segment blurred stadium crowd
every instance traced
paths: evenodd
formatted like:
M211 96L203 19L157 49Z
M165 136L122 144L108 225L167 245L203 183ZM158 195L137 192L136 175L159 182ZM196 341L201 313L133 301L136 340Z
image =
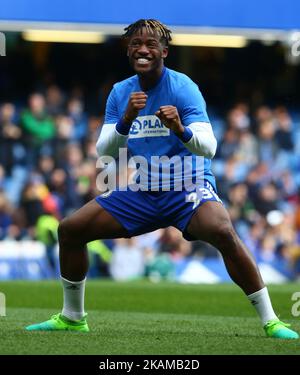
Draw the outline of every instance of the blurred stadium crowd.
M25 108L10 102L1 102L0 107L0 240L38 239L46 245L50 263L54 265L53 250L57 240L56 231L59 220L79 208L99 193L96 188L96 162L97 156L95 146L103 119L103 112L98 117L85 112L84 98L81 92L66 94L57 85L52 85L44 92L31 93ZM212 164L217 181L218 193L226 206L237 231L257 260L269 263L280 262L293 273L295 279L300 277L300 117L283 106L274 107L262 106L251 112L247 103L237 103L222 117L215 115L213 110L208 111L218 142L218 150ZM199 241L191 243L184 240L175 228L167 228L137 238L97 242L90 244L94 272L106 276L110 274L118 280L146 274L152 277L172 277L174 262L187 257L219 257L217 250ZM123 267L117 267L120 261Z

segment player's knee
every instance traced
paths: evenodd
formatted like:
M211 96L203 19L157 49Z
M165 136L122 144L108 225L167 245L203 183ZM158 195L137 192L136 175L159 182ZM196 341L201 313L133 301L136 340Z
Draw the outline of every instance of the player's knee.
M216 227L214 236L216 243L217 246L220 250L226 248L234 249L235 248L238 241L236 232L235 231L230 221L225 221Z
M64 244L72 242L75 238L76 236L76 232L74 229L74 225L73 227L72 222L69 218L65 218L59 223L58 232L58 237L60 244Z

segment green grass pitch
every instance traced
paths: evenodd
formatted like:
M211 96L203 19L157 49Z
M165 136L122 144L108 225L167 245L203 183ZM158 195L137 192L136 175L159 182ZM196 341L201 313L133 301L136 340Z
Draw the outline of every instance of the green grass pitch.
M45 281L37 282L15 281L13 282L0 282L0 291L6 294L6 317L0 317L0 354L96 354L100 355L131 354L145 355L178 354L184 355L213 354L300 354L300 340L285 341L266 338L253 308L238 287L232 284L214 285L182 285L164 282L155 284L145 281L137 281L120 283L109 281L87 281L86 306L91 333L65 332L26 332L24 326L48 319L50 315L60 311L62 302L62 292L59 281ZM282 320L290 322L295 330L300 331L300 318L293 317L291 313L292 305L291 296L296 291L300 291L300 284L287 284L269 287L274 307Z

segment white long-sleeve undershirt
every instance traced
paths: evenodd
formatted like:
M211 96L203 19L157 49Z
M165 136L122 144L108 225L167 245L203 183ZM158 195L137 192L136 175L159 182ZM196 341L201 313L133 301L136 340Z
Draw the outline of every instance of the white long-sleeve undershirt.
M191 124L186 128L190 129L193 134L191 139L187 142L182 142L185 146L190 152L199 156L203 156L208 159L212 159L216 152L217 146L217 142L215 137L213 133L212 127L210 123L200 122L196 122Z
M119 148L126 147L128 138L128 136L120 134L116 129L116 124L104 124L102 127L101 132L97 141L96 145L97 155L102 156L107 155L112 157L117 158L119 154Z
M191 138L188 142L182 142L186 148L194 154L210 159L214 158L217 146L217 142L210 123L200 122L196 122L187 126L193 134ZM126 147L128 136L120 134L116 129L116 124L104 124L96 144L97 152L99 156L108 155L116 158L119 154L119 148Z

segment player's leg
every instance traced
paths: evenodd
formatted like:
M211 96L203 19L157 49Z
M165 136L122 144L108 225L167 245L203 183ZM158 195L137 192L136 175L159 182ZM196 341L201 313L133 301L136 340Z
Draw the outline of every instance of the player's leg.
M102 208L96 200L92 200L73 214L61 221L58 230L60 262L61 276L69 280L78 281L83 280L88 270L88 259L86 245L89 242L98 239L107 239L124 237L128 237L128 232L109 212Z
M267 335L272 337L283 338L299 338L297 333L287 328L285 324L279 321L273 310L267 289L264 284L257 266L252 256L240 239L234 229L228 214L224 207L221 203L214 201L208 201L197 208L188 225L186 231L190 235L195 239L203 240L211 244L220 251L229 274L234 282L241 287L257 311L261 319Z
M240 286L247 296L260 289L265 288L259 271L253 258L236 233L232 225L228 214L222 204L212 201L208 201L198 208L192 217L187 229L187 232L195 238L210 243L220 251L224 260L227 270L233 281Z
M64 303L62 313L54 315L50 320L41 323L28 326L26 330L74 330L87 332L89 329L85 318L84 305L85 279L88 269L88 258L86 246L87 243L96 239L127 237L129 232L108 212L104 209L94 200L88 203L69 217L63 219L58 228L60 262L64 299Z

